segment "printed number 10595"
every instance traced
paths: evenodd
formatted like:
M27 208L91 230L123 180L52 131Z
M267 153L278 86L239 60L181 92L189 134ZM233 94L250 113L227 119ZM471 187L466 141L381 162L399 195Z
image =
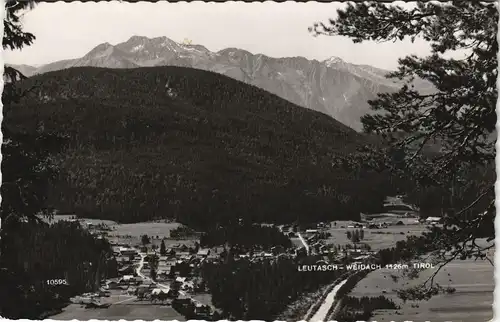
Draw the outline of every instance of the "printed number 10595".
M61 285L68 285L67 281L64 279L51 279L46 281L48 285L52 286Z

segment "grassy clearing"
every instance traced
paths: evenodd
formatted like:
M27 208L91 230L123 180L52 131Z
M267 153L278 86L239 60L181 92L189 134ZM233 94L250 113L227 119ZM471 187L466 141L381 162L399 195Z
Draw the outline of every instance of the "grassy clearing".
M50 319L59 320L74 320L72 319L83 320L95 319L102 320L118 320L122 319L129 320L147 320L149 321L158 319L163 320L172 320L185 321L182 315L169 306L159 304L153 304L149 301L138 301L135 296L128 295L125 291L111 290L111 297L103 297L99 300L103 303L109 303L113 304L109 308L97 309L87 309L84 305L78 304L70 304L60 313L49 317Z
M117 223L113 221L109 220L93 219L85 218L78 218L78 220L80 220L86 223L90 223L95 225L100 224L105 224L109 226L113 226L118 224ZM48 222L56 222L60 220L72 220L73 215L55 215L52 220L44 219Z
M146 320L150 321L155 320L172 320L185 321L184 317L177 312L172 308L167 306L153 305L147 302L141 303L140 302L136 303L132 301L121 304L113 305L106 309L87 309L81 305L77 304L72 304L65 308L63 312L59 314L50 317L50 319L57 320L71 320L75 319L80 320L88 320L92 319L105 320L118 320L122 319L129 320Z
M124 243L135 244L140 242L140 237L145 234L151 237L154 236L158 236L159 240L170 237L170 231L180 226L181 224L173 222L174 223L156 222L147 222L128 224L119 224L113 221L96 219L82 218L78 218L84 223L96 225L99 224L106 224L112 229L109 234L112 240ZM56 215L52 221L65 220L69 220L73 217L69 215ZM173 244L183 242L181 241L172 241Z
M111 233L114 235L123 235L140 236L146 234L149 236L159 236L159 238L166 238L170 237L170 231L180 226L180 223L169 223L143 222L145 223L124 224L115 226L116 230Z
M388 228L378 229L364 229L364 238L361 242L369 244L372 250L378 250L395 246L397 241L405 240L410 235L419 235L426 230L426 225L408 224L401 226L389 226ZM332 235L327 242L342 245L351 244L346 235L346 231L352 231L356 228L347 228L350 222L337 222L337 226L333 226L328 231ZM408 223L415 219L409 219L403 218L398 220ZM389 220L381 218L377 221L382 221L389 222ZM342 226L347 227L345 228L339 228Z
M435 296L428 301L412 302L403 303L393 290L412 286L422 282L434 272L430 269L422 272L420 278L413 280L404 277L394 282L390 275L401 276L401 272L382 269L371 273L357 285L350 295L359 297L383 295L395 301L402 308L398 311L398 320L409 320L456 321L469 322L486 321L491 319L493 312L492 308L494 284L493 276L494 268L486 261L454 261L440 271L434 281L445 287L449 286L456 289L455 293ZM376 312L371 320L378 321L389 321L394 318L395 310L381 311Z

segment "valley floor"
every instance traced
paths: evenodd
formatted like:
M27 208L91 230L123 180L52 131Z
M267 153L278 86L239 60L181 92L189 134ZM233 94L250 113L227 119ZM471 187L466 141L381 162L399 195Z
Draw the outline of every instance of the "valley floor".
M382 269L370 273L367 277L360 281L350 295L358 297L383 295L393 300L401 306L401 310L381 310L376 312L372 319L374 321L390 321L395 319L395 311L398 321L433 321L442 322L446 321L461 322L489 321L493 315L494 267L487 261L480 260L476 261L470 260L450 262L437 275L434 281L444 287L452 287L456 289L456 293L433 296L429 301L409 302L403 303L393 290L410 286L423 281L433 273L432 269L422 272L420 278L413 280L402 278L395 282L389 275L399 275L397 271Z
M112 304L109 308L103 309L88 309L79 304L71 304L64 309L64 311L56 315L50 317L50 319L57 320L67 321L75 319L80 320L88 320L92 319L103 320L119 320L123 319L128 320L144 320L148 321L157 320L163 320L168 321L170 320L185 321L185 318L171 307L164 305L153 305L148 302L135 302L131 300L122 303ZM116 302L122 301L122 299L118 300L117 296Z
M420 278L414 281L401 276L396 282L390 276L399 274L397 270L378 269L359 282L349 295L359 297L367 296L374 297L381 295L392 299L402 308L398 310L377 311L371 321L390 321L396 319L402 321L439 321L470 322L485 321L492 318L492 308L494 284L493 275L493 267L486 261L472 261L456 261L449 264L437 275L436 282L445 287L450 286L456 288L456 293L436 296L427 301L401 303L394 290L421 282L432 273L432 268L422 272ZM71 304L60 313L49 318L56 320L89 319L114 320L124 319L131 320L173 320L184 321L184 317L170 306L144 301L138 301L136 297L121 291L113 290L110 296L102 298L103 303L112 303L111 307L104 309L89 309L80 304ZM104 223L113 227L109 234L110 239L116 243L124 243L134 246L140 244L140 236L146 234L152 237L152 243L158 244L164 236L167 247L178 243L192 246L195 240L169 240L169 231L179 225L175 223L142 223L122 225L105 221L91 220L92 224ZM394 246L397 241L406 239L410 235L420 235L425 229L425 225L405 223L401 226L391 226L381 229L366 229L363 241L376 250ZM326 230L332 234L326 242L340 245L350 244L345 232L354 230L349 222L338 222ZM301 319L311 304L304 306L303 299L291 304L286 316L295 320ZM206 294L201 298L192 297L203 304L211 305L210 295ZM295 236L292 240L296 247L302 247L302 242ZM143 274L148 275L145 269ZM60 217L64 220L70 218Z

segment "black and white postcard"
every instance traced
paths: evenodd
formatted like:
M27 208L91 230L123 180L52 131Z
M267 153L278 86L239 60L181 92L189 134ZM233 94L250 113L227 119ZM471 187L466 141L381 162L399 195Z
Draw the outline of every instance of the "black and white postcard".
M399 321L466 322L493 321L496 153L497 55L498 3L474 1L426 2L235 2L62 2L44 3L8 0L4 11L3 52L3 123L0 249L0 316L6 319L214 321Z

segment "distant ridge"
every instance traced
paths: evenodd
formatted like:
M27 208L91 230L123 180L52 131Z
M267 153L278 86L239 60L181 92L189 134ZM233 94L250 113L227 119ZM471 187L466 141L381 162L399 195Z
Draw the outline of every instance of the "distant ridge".
M365 65L356 65L348 63L337 57L332 57L324 61L310 60L303 57L272 58L261 54L254 54L238 48L227 48L213 53L202 45L178 43L166 37L149 38L141 36L132 36L128 41L113 45L106 43L98 45L81 58L60 61L41 66L37 68L25 65L21 69L27 76L74 67L85 66L112 68L130 68L154 66L172 66L189 67L216 72L258 87L277 95L295 104L324 113L357 130L361 130L360 116L371 113L367 101L375 98L378 92L393 92L399 89L403 83L385 78L388 71ZM428 91L432 88L429 83L421 80L415 82L416 90Z

